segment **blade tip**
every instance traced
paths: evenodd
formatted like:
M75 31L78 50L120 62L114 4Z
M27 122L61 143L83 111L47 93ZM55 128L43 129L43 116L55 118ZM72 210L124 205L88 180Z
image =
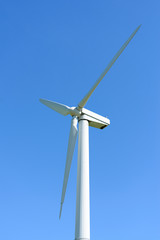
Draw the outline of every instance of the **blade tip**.
M137 28L136 31L137 32L140 28L142 25L141 23Z
M39 98L39 100L42 104L43 103L43 99L41 98Z
M64 203L61 203L59 216L59 221L61 217L62 208L62 204Z

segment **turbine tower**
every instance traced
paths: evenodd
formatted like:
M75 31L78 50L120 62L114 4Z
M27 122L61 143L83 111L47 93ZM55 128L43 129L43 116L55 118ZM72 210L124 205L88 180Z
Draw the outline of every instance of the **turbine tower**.
M89 126L97 128L102 129L106 127L110 124L110 119L106 118L84 108L88 100L98 85L123 51L139 29L141 25L139 25L136 29L122 46L105 69L98 79L89 91L79 103L77 107L69 107L65 105L55 102L43 99L40 99L40 102L57 112L65 116L70 115L72 116L70 132L68 146L65 169L63 184L61 199L61 202L59 218L61 217L62 208L65 196L68 179L74 150L78 131L77 126L79 122L78 150L77 178L76 208L76 212L75 235L75 240L90 240L90 206L89 183Z

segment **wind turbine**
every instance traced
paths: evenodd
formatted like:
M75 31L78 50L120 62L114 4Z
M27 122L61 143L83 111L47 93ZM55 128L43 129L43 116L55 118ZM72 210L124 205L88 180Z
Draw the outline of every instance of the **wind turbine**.
M78 131L77 127L78 121L79 123L78 151L77 177L77 182L76 205L76 213L75 236L75 240L90 240L90 206L89 183L89 126L97 128L102 129L106 127L110 124L110 120L107 118L99 115L84 108L88 100L98 85L123 51L139 29L141 25L139 25L124 44L113 58L95 83L89 91L79 103L77 107L69 107L65 105L55 102L43 99L40 99L40 102L57 112L65 116L70 115L72 116L70 132L68 146L65 169L63 184L61 199L61 202L59 218L61 217L62 207L64 201L68 179L74 150Z

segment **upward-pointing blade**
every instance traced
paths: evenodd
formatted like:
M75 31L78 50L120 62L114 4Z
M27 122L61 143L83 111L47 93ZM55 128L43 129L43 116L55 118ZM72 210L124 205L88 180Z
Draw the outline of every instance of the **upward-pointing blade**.
M70 114L71 110L70 111L70 107L67 106L59 103L43 99L40 99L40 102L48 107L61 114L65 116L69 114Z
M103 73L100 76L93 86L90 90L85 96L79 103L78 106L80 109L84 107L88 100L91 95L95 89L104 77L106 74L110 69L115 62L124 50L128 44L134 36L139 29L141 25L139 25L136 29L131 35L126 42L125 42L117 53L110 62L107 66Z
M69 176L69 174L71 166L73 155L76 141L78 129L77 131L77 123L78 121L76 117L73 117L71 122L71 126L69 138L67 154L65 169L63 184L61 199L61 204L59 218L61 217L62 207L64 201L66 189L67 188L67 184Z

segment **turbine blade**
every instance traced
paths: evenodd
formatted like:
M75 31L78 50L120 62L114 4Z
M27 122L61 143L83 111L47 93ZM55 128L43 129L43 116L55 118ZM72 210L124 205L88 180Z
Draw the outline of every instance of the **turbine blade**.
M70 114L70 107L67 106L59 103L43 99L40 99L40 102L48 107L61 114L65 116L69 114Z
M134 36L136 34L139 29L141 25L139 25L136 29L130 36L128 39L122 46L117 53L110 62L107 66L104 71L97 80L93 86L90 90L85 96L79 103L78 106L80 109L84 107L88 100L91 95L98 85L115 62L124 50Z
M69 174L71 166L73 155L76 141L78 129L77 131L77 123L78 121L76 117L73 117L71 123L70 133L69 138L67 154L65 169L63 184L61 199L61 205L60 209L59 218L60 220L62 210L62 206L64 201L66 189L67 188L67 184L69 176Z

